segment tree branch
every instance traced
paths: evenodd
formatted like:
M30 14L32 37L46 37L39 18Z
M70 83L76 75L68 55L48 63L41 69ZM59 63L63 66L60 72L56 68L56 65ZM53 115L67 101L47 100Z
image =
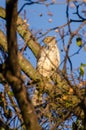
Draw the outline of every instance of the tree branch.
M18 17L17 22L17 30L20 36L24 39L27 44L28 47L32 50L33 54L37 57L38 55L39 50L40 52L40 46L37 41L32 34L28 28L27 24L21 19L23 18ZM6 13L4 8L0 7L0 17L4 19L6 18Z
M8 82L11 86L15 96L19 105L24 122L25 125L27 130L35 130L35 126L38 130L42 130L41 129L38 123L37 117L36 117L34 109L31 102L29 98L26 90L26 86L24 84L22 80L21 73L20 74L21 70L18 62L18 52L17 41L16 30L17 14L17 4L18 0L11 1L7 0L6 3L6 15L7 31L7 40L8 54L8 58L6 63L6 67L4 68L5 70L3 73L4 76Z

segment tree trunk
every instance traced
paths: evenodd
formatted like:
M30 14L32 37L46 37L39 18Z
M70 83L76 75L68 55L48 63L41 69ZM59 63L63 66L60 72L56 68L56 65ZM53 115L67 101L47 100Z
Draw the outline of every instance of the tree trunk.
M11 86L15 96L19 105L24 122L25 126L26 126L26 130L33 130L38 129L36 130L41 130L41 128L38 123L37 117L36 117L34 109L31 102L28 97L27 90L26 92L26 87L23 82L22 79L20 71L20 69L18 61L18 48L17 41L16 30L17 14L17 4L18 0L6 0L6 14L7 30L7 37L8 53L8 58L6 62L7 64L6 63L6 68L4 74L5 77L8 82Z

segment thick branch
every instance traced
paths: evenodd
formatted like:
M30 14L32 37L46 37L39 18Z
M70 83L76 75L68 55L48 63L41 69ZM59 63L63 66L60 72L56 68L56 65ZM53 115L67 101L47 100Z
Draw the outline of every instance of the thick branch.
M19 67L18 62L18 47L17 42L16 29L17 15L17 0L16 0L13 2L12 2L8 0L6 2L6 18L7 32L7 40L8 54L8 62L11 73L13 73L13 75L18 76L19 76L20 71L18 65Z
M29 77L35 81L38 79L40 79L40 75L39 75L31 64L28 60L23 57L25 56L22 56L22 55L18 53L18 58L19 64L24 73L26 73L28 77ZM4 50L7 54L8 51L7 50L7 43L5 34L0 30L0 45Z
M8 54L8 59L5 70L3 74L8 82L11 86L13 90L13 91L18 103L21 110L22 115L24 122L25 125L27 130L35 130L36 127L38 130L42 130L41 129L38 123L37 118L35 114L35 112L31 102L29 98L28 97L27 90L26 92L26 87L23 82L21 77L19 64L18 63L18 49L17 44L16 29L17 13L17 4L18 0L11 1L7 0L6 3L6 14L7 30L7 38Z
M40 49L40 45L39 45L34 37L31 33L29 29L28 28L27 24L21 19L23 18L18 17L17 22L17 30L21 37L24 39L28 46L32 51L37 58L38 53ZM0 7L0 17L4 19L5 19L6 15L5 10L4 8Z

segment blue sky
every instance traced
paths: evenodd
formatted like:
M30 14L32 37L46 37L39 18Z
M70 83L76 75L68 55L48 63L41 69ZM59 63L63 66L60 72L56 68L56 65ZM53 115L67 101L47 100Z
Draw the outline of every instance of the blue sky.
M62 1L58 0L60 1L57 0L57 2L64 2L64 4L61 4L51 5L47 7L47 6L39 4L30 5L29 7L29 5L25 6L21 13L20 12L21 17L25 18L24 17L24 11L26 14L26 18L29 25L29 27L32 31L32 32L37 38L41 35L38 35L37 32L41 31L43 33L47 31L49 29L54 27L58 27L63 25L67 22L66 19L66 7L65 0L60 0ZM86 50L85 52L83 48L80 52L80 54L76 55L71 58L71 60L73 64L73 69L77 68L79 67L81 63L86 63L85 60L86 54ZM55 32L55 30L47 34L48 35L56 36L58 43L59 48L61 53L61 61L63 60L64 56L64 52L61 52L63 45L62 46L62 41L58 39L60 39L59 34ZM70 55L77 51L79 48L76 44L76 38L77 36L73 39L69 54ZM27 49L28 57L31 62L34 65L32 66L36 66L36 60L29 49ZM74 18L75 20L77 17L77 16L71 13L74 12L75 8L70 8L70 17ZM71 25L72 31L73 31L82 23L74 23L72 24ZM25 2L24 0L19 0L18 9L19 10ZM0 6L6 7L5 6L5 0L0 0ZM68 42L69 36L66 36L65 39L65 47L67 46ZM38 39L39 43L42 45L43 45L42 40L45 36L43 37ZM3 26L3 23L1 19L0 20L0 26L1 24L0 28L4 27ZM66 26L64 29L64 30L66 34L68 30ZM48 14L51 13L52 15L52 16ZM20 40L18 40L19 44L20 42ZM22 41L21 41L22 44L24 42ZM47 1L49 2L51 0Z

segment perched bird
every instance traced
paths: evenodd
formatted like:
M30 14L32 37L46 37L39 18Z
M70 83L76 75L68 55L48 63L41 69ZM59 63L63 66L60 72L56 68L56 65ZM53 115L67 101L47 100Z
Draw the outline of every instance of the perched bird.
M54 73L58 67L60 63L60 55L59 51L55 37L49 36L47 37L42 41L46 44L44 45L40 51L40 52L37 64L37 70L42 76L47 78L48 80L48 85L45 81L43 84L44 84L44 87L47 87L45 88L50 89L50 87L49 83L51 83L51 79L50 78ZM43 104L44 100L43 99L42 93L41 95L37 89L35 89L34 94L32 98L32 102L34 106L41 104Z
M59 51L55 37L51 36L46 37L43 41L45 43L45 47L44 45L42 49L41 49L39 58L37 64L37 69L40 74L45 77L49 77L52 76L52 75L56 70L58 67L60 63L60 55Z

